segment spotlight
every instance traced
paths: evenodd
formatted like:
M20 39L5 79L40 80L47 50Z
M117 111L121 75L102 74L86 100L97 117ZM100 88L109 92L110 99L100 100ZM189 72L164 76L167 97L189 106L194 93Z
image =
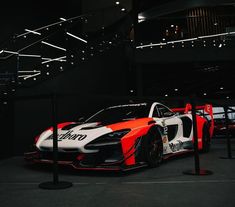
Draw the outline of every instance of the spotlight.
M175 88L174 91L178 91L178 88Z
M221 87L220 86L220 90L223 90L225 88Z
M50 75L49 71L48 73L47 71L46 75Z
M165 94L165 97L168 97L168 94Z
M203 93L204 96L208 95L206 94L208 93Z
M125 10L125 8L123 8L120 10L124 12Z
M118 1L116 1L115 4L118 5L121 3Z

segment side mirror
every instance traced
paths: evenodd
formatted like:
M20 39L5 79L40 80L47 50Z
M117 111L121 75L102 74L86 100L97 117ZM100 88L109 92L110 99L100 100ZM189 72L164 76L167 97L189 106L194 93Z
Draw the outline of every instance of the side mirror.
M84 117L80 117L78 120L78 122L84 122L85 120L85 118Z

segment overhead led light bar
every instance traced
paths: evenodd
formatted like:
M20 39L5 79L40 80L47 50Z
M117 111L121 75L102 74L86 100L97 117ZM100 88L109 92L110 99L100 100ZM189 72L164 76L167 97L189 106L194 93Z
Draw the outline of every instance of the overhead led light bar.
M55 59L42 58L43 60L47 59L47 60L42 62L41 64L44 64L49 62L56 61L66 62L67 61L63 59L67 57L65 56L61 56L63 57L53 58Z
M68 21L64 18L58 18L63 21Z
M37 76L41 74L41 72L38 72L38 73L31 75L20 75L17 77L22 78L25 80L36 76Z
M32 30L26 29L25 29L25 31L33 34L40 35L42 34L40 33Z
M27 54L19 54L20 57L33 57L40 58L41 56L41 55Z
M87 43L87 41L79 37L68 32L65 33L70 36L83 42Z
M1 53L15 54L18 55L20 53L16 52L7 50L2 50Z
M66 49L52 44L44 41L41 41L41 43L49 46L60 50L66 51Z
M182 42L183 43L184 42L197 40L197 38L192 38L188 39L184 39L180 40L172 41L167 42L167 44L177 43Z
M151 44L138 46L136 47L137 49L141 48L150 47L164 45L168 44L166 43L158 43L154 44Z
M200 36L196 38L185 39L173 41L165 42L167 43L162 43L150 44L137 46L136 49L140 49L148 47L161 46L159 45L169 44L178 43L182 42L181 43L185 42L190 41L201 39L209 38L213 37L224 36L232 34L235 34L235 30L234 32L230 32L217 34L212 35Z
M42 71L34 70L32 71L18 71L18 73L38 73Z
M204 36L200 36L197 38L201 39L206 38L215 37L227 35L230 33L219 33L221 34L208 35Z

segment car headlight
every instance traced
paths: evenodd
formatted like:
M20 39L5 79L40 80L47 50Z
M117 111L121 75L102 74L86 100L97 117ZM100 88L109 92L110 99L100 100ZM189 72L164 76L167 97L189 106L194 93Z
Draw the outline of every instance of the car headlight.
M121 138L125 136L125 135L131 131L130 129L122 129L124 130L120 130L106 134L101 136L95 140L94 140L86 145L85 148L93 148L105 146L115 145L120 144L120 142Z

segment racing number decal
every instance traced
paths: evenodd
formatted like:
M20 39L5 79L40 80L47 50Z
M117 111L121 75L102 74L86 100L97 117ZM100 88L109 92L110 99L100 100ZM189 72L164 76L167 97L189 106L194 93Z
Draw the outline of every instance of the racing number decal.
M163 129L163 135L167 135L168 129L168 127L166 125Z

